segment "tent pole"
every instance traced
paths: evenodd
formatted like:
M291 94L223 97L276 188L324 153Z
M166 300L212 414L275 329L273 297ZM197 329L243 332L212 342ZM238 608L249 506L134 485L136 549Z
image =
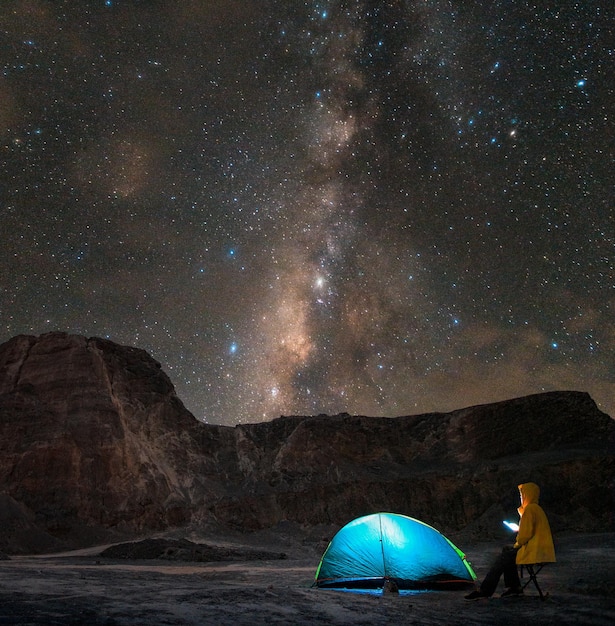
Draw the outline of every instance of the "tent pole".
M382 555L383 569L384 577L386 578L387 577L387 573L385 555L383 536L382 525L382 516L379 512L378 516L379 520L380 538L381 549Z

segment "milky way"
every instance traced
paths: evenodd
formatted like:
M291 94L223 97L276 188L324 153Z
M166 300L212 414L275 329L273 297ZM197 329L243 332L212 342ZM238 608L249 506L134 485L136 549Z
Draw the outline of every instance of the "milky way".
M105 338L146 349L170 376L182 401L199 419L222 424L268 420L281 414L354 413L387 416L445 410L555 389L587 390L603 410L615 416L615 210L613 206L613 9L611 1L554 3L416 1L242 2L232 0L47 2L14 0L0 6L0 74L1 224L0 340L57 330Z

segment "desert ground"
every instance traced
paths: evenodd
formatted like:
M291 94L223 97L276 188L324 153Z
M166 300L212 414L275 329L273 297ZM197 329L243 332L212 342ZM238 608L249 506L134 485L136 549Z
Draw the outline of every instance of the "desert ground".
M259 534L218 537L189 537L209 544L235 549L233 560L210 562L171 562L163 560L110 559L99 556L103 547L52 555L16 556L0 561L0 625L74 625L78 624L114 626L143 625L195 625L212 624L224 626L291 624L337 625L408 624L438 625L475 624L559 624L593 624L609 626L615 623L615 533L595 534L572 534L556 537L557 563L544 570L540 578L543 588L550 596L543 602L535 590L528 587L523 597L503 599L498 596L469 603L463 599L467 590L369 595L313 588L312 584L319 559L327 544L327 537L301 537L286 530ZM463 542L450 537L467 555L480 579L500 547L493 542ZM286 554L284 559L240 559L241 549L269 551Z

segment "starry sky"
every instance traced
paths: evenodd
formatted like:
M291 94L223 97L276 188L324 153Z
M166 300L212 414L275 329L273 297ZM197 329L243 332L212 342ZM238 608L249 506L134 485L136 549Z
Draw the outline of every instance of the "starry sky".
M0 340L58 330L108 339L147 350L163 367L186 406L200 420L227 425L268 420L283 414L347 413L391 416L443 411L557 389L588 391L602 410L615 417L615 215L613 186L614 8L612 1L424 0L3 0L0 6Z

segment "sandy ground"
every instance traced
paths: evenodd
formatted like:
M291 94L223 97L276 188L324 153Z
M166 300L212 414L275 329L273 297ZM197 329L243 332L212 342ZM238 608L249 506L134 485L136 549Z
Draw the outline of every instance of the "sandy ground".
M209 624L234 626L264 624L352 625L395 624L453 625L458 624L541 624L615 624L615 534L573 535L556 538L558 563L547 568L541 576L542 587L551 595L542 602L535 591L528 588L524 597L507 599L495 597L470 603L464 600L465 591L420 592L409 595L367 595L312 588L313 577L322 551L320 544L294 543L269 536L260 548L288 553L285 560L202 563L170 563L162 561L122 561L101 559L95 549L56 555L15 557L0 563L0 624L39 625L104 625L109 626L175 624L197 625ZM492 543L475 543L462 546L480 578L499 548ZM259 538L251 538L249 544L252 549Z

